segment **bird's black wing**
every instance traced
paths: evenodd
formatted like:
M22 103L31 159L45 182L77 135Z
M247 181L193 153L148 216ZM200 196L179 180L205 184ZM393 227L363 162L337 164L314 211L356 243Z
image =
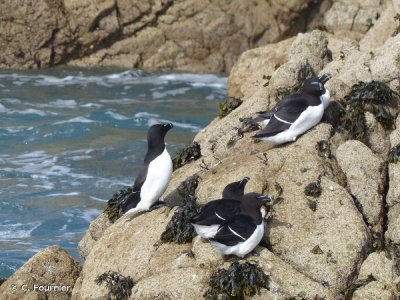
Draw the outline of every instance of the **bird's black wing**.
M123 214L129 210L136 207L137 205L140 201L141 200L140 195L141 188L143 185L145 181L147 176L148 167L147 165L143 165L138 174L138 175L135 180L132 193L129 195L122 201L120 209L120 213Z
M291 102L296 101L301 97L301 94L300 93L296 93L294 94L293 94L286 96L280 101L271 109L270 110L257 112L258 116L258 117L255 118L254 121L259 122L264 120L269 119L282 107L286 105Z
M292 100L284 102L280 105L278 110L274 113L266 127L253 136L257 138L267 137L275 135L289 128L299 116L302 112L306 110L309 106L308 100L300 94L294 94Z
M191 218L190 222L200 225L205 225L209 226L210 225L221 224L236 214L240 211L240 202L235 200L225 199L215 200L208 203L204 206L198 214Z
M254 232L257 226L253 221L251 217L247 215L243 214L238 214L230 219L230 220L221 225L216 235L212 238L210 240L229 246L233 246L248 239Z

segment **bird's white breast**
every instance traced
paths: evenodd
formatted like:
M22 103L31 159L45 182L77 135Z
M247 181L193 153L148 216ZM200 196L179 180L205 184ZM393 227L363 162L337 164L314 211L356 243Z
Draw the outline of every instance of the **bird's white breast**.
M172 172L173 167L171 158L166 148L165 148L162 154L157 157L149 163L146 179L141 189L140 195L141 199L137 207L138 208L149 209L161 196L165 191L168 185L171 178Z

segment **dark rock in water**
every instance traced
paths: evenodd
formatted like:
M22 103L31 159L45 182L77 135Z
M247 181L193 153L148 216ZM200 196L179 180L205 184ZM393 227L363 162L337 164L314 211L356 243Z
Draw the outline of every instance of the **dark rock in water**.
M109 290L108 296L107 294L108 299L119 299L123 300L128 299L131 295L131 290L135 284L133 280L130 276L126 277L116 272L112 271L108 271L98 276L95 281L99 286L105 281L106 286Z
M173 169L175 170L194 160L196 160L201 157L201 150L200 146L197 142L193 142L191 145L183 149L179 150L177 154L174 156L172 160L173 164Z
M243 101L241 99L230 97L231 98L227 98L224 103L220 103L219 106L219 117L222 118L226 116L232 112L234 110L241 105Z
M125 199L131 195L133 191L133 187L127 187L129 188L122 189L113 195L111 199L108 200L106 210L105 208L104 213L108 216L109 220L113 223L122 215L120 211L121 205L125 200Z
M245 299L246 296L253 296L257 293L260 293L261 288L269 289L269 278L257 264L247 262L242 264L237 261L232 263L228 269L219 269L210 279L209 283L210 287L204 296L208 299Z
M393 147L389 153L388 158L388 162L391 163L398 163L400 160L400 144L394 147Z
M354 85L353 86L349 94L345 96L346 104L347 105L345 113L341 119L341 128L347 131L352 139L356 139L362 142L367 142L366 130L367 128L365 116L365 112L369 112L373 114L384 129L389 130L394 129L395 119L398 111L397 110L398 104L395 97L396 93L389 88L385 83L377 81L373 81L369 82L360 82Z

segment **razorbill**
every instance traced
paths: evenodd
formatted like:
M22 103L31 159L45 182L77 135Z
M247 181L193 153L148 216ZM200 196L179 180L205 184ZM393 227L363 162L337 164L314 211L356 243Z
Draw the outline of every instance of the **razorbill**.
M149 128L147 137L148 143L148 149L144 161L144 163L134 183L133 192L121 205L120 214L136 214L140 212L149 210L159 199L159 198L165 191L171 178L173 167L171 158L166 148L164 140L166 133L174 126L170 123L166 124L158 124L154 125Z
M194 227L198 235L204 238L209 238L215 235L220 225L221 224L234 215L240 212L241 208L241 203L244 196L244 188L249 180L248 176L242 179L242 180L228 184L224 189L222 195L222 199L214 200L209 202L204 206L202 208L198 214L192 217L190 221Z
M319 123L323 116L324 110L329 106L330 94L329 90L325 88L324 84L332 77L330 74L323 74L322 76L309 78L304 82L302 92L292 94L286 97L271 110L261 113L256 120L260 121L267 126L252 137L264 140L276 145L297 140L298 136L302 134Z
M243 210L222 224L214 237L210 239L211 244L221 253L225 255L235 255L241 257L243 257L249 253L259 244L263 237L264 233L264 223L263 219L262 206L270 202L271 202L271 197L262 195L255 193L251 193L244 196L248 196L248 200Z

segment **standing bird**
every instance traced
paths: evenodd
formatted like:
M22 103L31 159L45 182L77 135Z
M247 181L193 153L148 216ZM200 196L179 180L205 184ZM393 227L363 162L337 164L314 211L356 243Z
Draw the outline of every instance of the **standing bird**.
M245 195L248 201L246 201L242 212L234 216L220 226L215 236L210 239L211 244L220 252L225 255L235 255L241 257L243 257L249 253L259 244L263 237L264 233L264 222L262 212L262 206L272 201L271 197L262 195L255 193L250 193Z
M192 217L190 221L194 227L198 235L204 238L210 238L215 235L220 225L231 217L240 212L241 208L241 203L244 197L244 189L249 179L248 177L244 177L242 180L228 184L224 189L222 195L223 199L214 200L207 203L198 214Z
M297 140L298 136L302 134L319 123L323 116L324 110L328 107L330 98L329 90L323 86L332 76L329 74L323 74L322 76L309 78L304 82L302 92L292 94L286 97L271 110L261 113L256 120L260 121L267 126L252 137L254 137L271 143L276 145Z
M120 215L125 214L137 213L148 210L158 201L160 196L165 192L171 178L173 166L171 158L166 148L164 140L167 133L174 126L170 123L166 124L158 124L154 125L149 128L147 137L148 143L148 149L144 161L144 163L134 183L132 194L121 204L120 211Z

